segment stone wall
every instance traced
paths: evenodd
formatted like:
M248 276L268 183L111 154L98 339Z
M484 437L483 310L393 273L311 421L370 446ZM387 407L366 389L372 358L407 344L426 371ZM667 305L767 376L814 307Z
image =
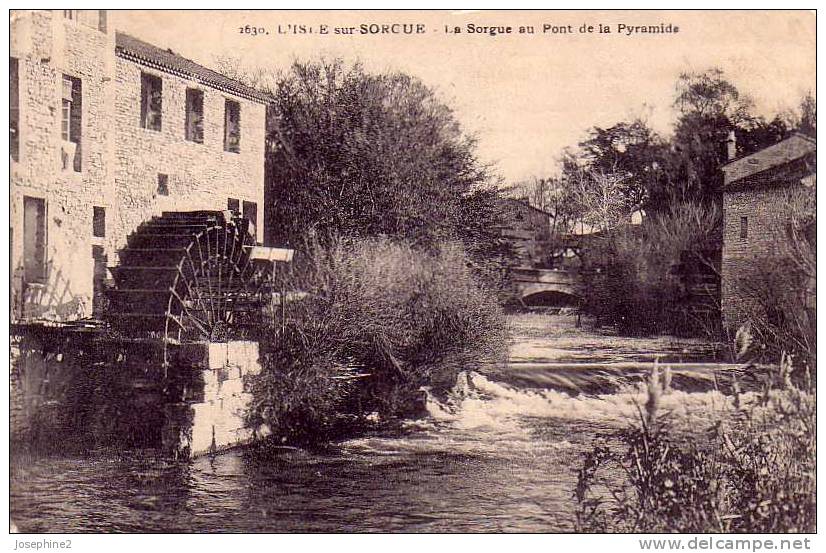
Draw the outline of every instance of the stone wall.
M43 319L65 321L92 315L94 261L92 246L102 247L110 266L118 264L117 252L140 223L165 210L226 210L228 197L257 202L257 239L263 237L265 106L164 72L154 71L115 55L115 30L101 31L63 17L63 10L13 11L11 18L11 56L18 59L20 110L20 151L18 159L10 161L10 205L12 290L12 319L17 320ZM26 196L46 201L46 281L24 284L23 207ZM63 169L61 153L62 82L64 74L80 80L82 93L81 170ZM163 130L158 132L140 128L140 71L156 74L163 79ZM204 144L184 140L185 96L187 86L204 91ZM236 100L241 106L240 153L223 152L224 99ZM92 236L93 207L105 208L105 238ZM168 175L168 196L158 192L158 174Z
M140 223L165 210L185 211L207 209L226 209L228 197L257 202L258 208L257 230L259 242L263 234L265 108L263 104L236 97L173 75L148 68L129 60L118 57L116 61L115 98L115 168L113 205L118 207L116 218L112 221L113 233L109 248L114 251L123 246L126 238ZM162 78L162 119L161 132L140 127L141 81L142 71ZM204 92L204 143L185 140L186 88L196 88ZM223 147L225 98L237 101L241 107L241 136L239 153L226 152ZM158 193L158 174L168 175L168 197Z
M99 333L79 332L56 328L38 328L15 333L11 349L10 382L10 431L14 442L61 449L109 446L155 448L173 457L197 456L244 444L268 432L266 428L253 431L244 426L244 416L252 396L246 390L246 378L259 372L258 344L254 342L205 343L182 345L173 352L173 364L165 371L162 367L161 342L136 344L109 339Z
M260 373L259 350L257 342L243 341L232 341L225 343L193 344L182 346L177 355L176 370L181 372L172 379L180 384L171 388L178 390L180 401L170 402L165 406L164 449L177 457L198 456L249 442L257 437L268 433L268 429L259 429L255 432L244 425L244 417L252 396L247 390L246 377Z
M728 191L724 194L723 205L723 235L721 300L724 327L736 327L744 322L746 314L754 308L743 293L741 280L747 275L752 273L762 265L777 259L783 252L786 239L782 214L782 208L785 202L784 196L787 192L787 186L773 186L771 182L765 182L739 190ZM741 238L741 217L747 217L747 238Z
M11 56L18 59L20 108L20 151L18 160L12 160L10 170L10 202L12 285L12 313L14 318L71 319L90 314L92 292L92 208L111 185L112 165L108 151L111 134L110 113L114 56L114 40L112 35L87 27L47 10L13 12L11 26L12 43ZM46 247L47 281L29 286L23 284L23 196L45 199L46 205ZM81 80L82 98L81 171L62 167L61 109L62 79L64 74Z

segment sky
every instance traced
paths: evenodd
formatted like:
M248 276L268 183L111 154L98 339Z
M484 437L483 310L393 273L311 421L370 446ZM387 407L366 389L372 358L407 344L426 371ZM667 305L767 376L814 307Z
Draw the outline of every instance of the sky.
M464 130L477 136L479 159L492 165L507 183L554 173L562 150L581 141L592 126L608 126L628 118L644 117L656 131L669 134L675 115L672 107L676 80L681 72L719 67L740 90L754 98L756 113L767 116L796 107L806 91L815 92L816 18L811 11L486 11L482 12L416 11L110 11L113 27L211 67L219 57L241 58L245 66L284 69L295 59L304 60L324 56L362 62L369 71L400 70L418 77L451 106ZM360 25L390 25L394 23L420 25L421 34L359 34ZM662 24L680 31L660 34L627 33L629 28ZM511 27L512 33L469 33L469 27ZM240 32L246 26L265 31L256 35ZM519 26L533 26L534 33L519 34ZM355 26L356 34L334 33ZM612 33L598 33L599 24L610 28ZM297 25L314 32L293 33ZM459 27L462 33L444 32ZM329 33L320 34L322 24Z

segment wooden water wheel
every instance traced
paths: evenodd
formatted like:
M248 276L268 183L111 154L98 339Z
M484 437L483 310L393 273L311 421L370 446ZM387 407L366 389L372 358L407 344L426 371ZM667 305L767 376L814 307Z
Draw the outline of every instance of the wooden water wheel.
M164 347L164 365L168 362L168 345L224 339L234 336L255 325L265 303L267 277L251 259L250 254L256 241L249 230L249 221L231 212L209 211L192 212L167 212L144 223L127 238L127 246L120 251L120 265L112 270L116 287L108 293L110 301L107 317L114 329L127 336L142 339L162 340Z

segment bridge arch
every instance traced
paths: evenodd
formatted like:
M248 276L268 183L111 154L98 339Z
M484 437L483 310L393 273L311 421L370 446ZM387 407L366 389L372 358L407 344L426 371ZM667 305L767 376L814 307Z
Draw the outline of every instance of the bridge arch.
M524 305L528 307L577 307L582 303L582 298L578 295L570 291L554 290L541 290L522 295L521 300Z
M577 271L565 270L555 270L531 268L517 268L514 272L514 281L521 303L527 306L536 306L571 307L581 305L583 297L583 288L580 276Z

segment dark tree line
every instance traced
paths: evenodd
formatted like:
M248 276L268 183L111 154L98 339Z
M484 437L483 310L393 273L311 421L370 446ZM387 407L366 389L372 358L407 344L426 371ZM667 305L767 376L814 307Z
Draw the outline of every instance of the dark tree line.
M624 174L628 184L625 199L629 206L652 212L667 212L673 205L685 202L719 203L723 176L719 168L728 160L727 144L731 131L736 135L736 157L743 156L777 142L796 130L813 135L816 128L816 102L810 94L804 97L796 113L779 114L770 119L755 115L753 101L738 90L718 68L698 73L684 73L677 79L674 104L677 114L672 136L665 137L655 132L642 120L625 121L606 128L593 127L585 140L579 144L579 151L568 155L563 161L563 179L584 168L588 171Z

